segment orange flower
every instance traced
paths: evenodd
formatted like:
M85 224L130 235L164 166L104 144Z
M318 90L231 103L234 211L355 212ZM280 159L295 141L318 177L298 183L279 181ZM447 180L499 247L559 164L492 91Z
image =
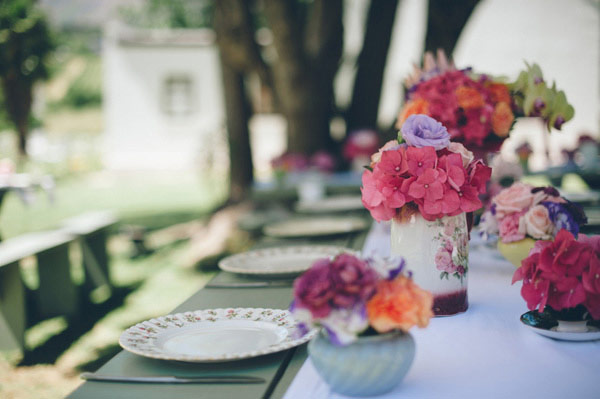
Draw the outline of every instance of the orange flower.
M414 100L407 102L402 109L398 117L398 120L396 126L399 130L408 117L414 114L429 114L429 103L423 99L419 98Z
M418 287L410 278L401 275L392 281L384 280L379 282L376 289L376 293L367 303L367 313L370 324L377 332L384 333L396 329L400 329L406 332L412 327L416 325L422 328L426 327L430 319L433 315L432 307L433 303L433 298L432 294Z
M457 98L458 105L464 109L469 109L480 108L485 104L484 99L480 92L476 89L464 86L461 86L456 89L455 93Z
M509 93L508 88L505 84L499 83L490 83L487 87L490 93L491 99L493 103L506 102L504 103L511 104L511 98Z
M509 132L514 120L514 116L507 102L501 102L496 105L491 118L492 124L492 129L495 134L500 137L506 137Z

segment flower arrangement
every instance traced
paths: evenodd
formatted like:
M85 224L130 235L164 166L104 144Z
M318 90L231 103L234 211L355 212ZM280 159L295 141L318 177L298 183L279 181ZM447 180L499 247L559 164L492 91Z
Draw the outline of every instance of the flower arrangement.
M271 166L273 169L276 178L283 178L286 174L294 172L302 172L311 169L326 173L334 172L336 166L336 162L334 157L326 151L321 150L317 152L310 157L305 156L304 154L287 152L271 160Z
M403 273L404 259L398 262L377 258L364 259L345 253L330 259L320 259L294 282L294 299L290 307L291 312L304 328L319 326L323 327L332 342L337 345L346 345L352 343L362 334L384 333L396 330L408 331L413 326L426 327L433 314L432 309L433 299L430 293L419 288L410 277Z
M579 307L588 312L593 319L600 320L600 236L594 236L588 237L582 234L576 239L574 234L566 229L560 229L553 240L537 241L529 255L515 272L513 278L513 283L523 280L521 294L530 310L547 310L562 312L575 310ZM585 318L585 312L579 316Z
M362 202L376 221L388 220L402 216L401 212L411 213L418 210L426 220L432 221L445 216L453 216L465 212L472 212L480 208L482 204L478 196L484 192L492 171L480 160L475 160L473 153L467 150L462 144L450 142L450 134L441 123L426 115L410 115L402 126L400 139L388 142L376 153L372 155L370 168L364 171L362 177Z
M358 130L351 133L345 143L343 149L343 154L344 158L350 161L359 158L370 158L371 154L378 150L379 142L377 134L374 130L363 129L365 130Z
M430 53L426 55L423 69L416 68L414 73L405 82L405 103L398 117L397 127L401 128L409 116L415 114L426 114L441 122L448 130L453 141L461 142L470 149L480 149L486 151L497 151L502 143L508 136L516 116L541 116L549 127L559 128L574 115L573 107L568 103L564 92L557 90L554 84L549 88L544 81L540 67L535 64L522 71L514 83L509 84L485 74L475 74L470 68L459 70L449 63L443 53L439 53L436 61Z
M492 198L490 209L483 214L480 227L485 234L497 234L503 243L510 243L530 237L536 240L552 240L561 229L565 229L575 236L579 233L580 226L587 223L587 219L580 206L560 196L559 192L554 187L535 187L525 183L517 182L500 192Z

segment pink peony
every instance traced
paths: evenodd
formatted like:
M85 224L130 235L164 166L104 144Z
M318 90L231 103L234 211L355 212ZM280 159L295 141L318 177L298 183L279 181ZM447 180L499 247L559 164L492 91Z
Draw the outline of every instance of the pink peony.
M550 219L548 209L543 205L537 205L532 207L521 218L520 217L518 231L524 235L528 235L536 239L547 240L552 239L553 235L554 225ZM508 217L503 218L507 219Z
M460 155L463 163L463 168L467 168L470 163L474 160L474 154L466 148L463 144L456 142L451 142L448 148L449 151Z
M308 309L314 317L322 318L328 316L332 309L329 301L334 297L333 282L330 275L330 263L328 259L321 259L314 263L312 267L306 271L303 275L294 281L294 296L296 299L296 306L303 308Z
M333 305L340 308L351 307L359 303L367 300L374 292L378 275L366 262L350 254L339 254L330 264L330 277L333 283L334 293L331 299Z
M519 226L522 213L514 213L507 216L502 219L499 224L499 234L501 238L502 242L507 243L513 242L521 240L525 238L525 233L520 231Z
M531 191L533 187L527 184L519 182L502 191L492 199L493 204L495 205L496 217L501 218L508 214L519 212L526 210L533 204L534 197Z

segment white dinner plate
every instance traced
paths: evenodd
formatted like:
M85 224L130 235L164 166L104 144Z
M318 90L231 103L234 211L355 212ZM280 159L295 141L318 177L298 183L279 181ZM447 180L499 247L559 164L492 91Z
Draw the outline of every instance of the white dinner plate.
M344 252L356 253L354 250L337 246L315 245L308 245L306 246L297 246L277 247L254 250L230 256L223 259L219 262L219 267L223 270L234 273L254 275L283 276L288 276L300 274L310 268L315 261L322 258L330 258Z
M312 201L301 201L295 204L295 209L297 212L308 213L321 213L334 212L351 211L365 209L360 195L341 195L335 196L327 197Z
M219 362L239 360L268 354L294 347L308 341L317 333L315 329L300 337L296 323L288 310L253 308L229 308L227 309L212 309L181 313L154 318L134 325L121 334L119 343L125 350L141 356L159 359L190 362Z
M559 340L570 341L590 341L600 339L600 328L597 326L600 322L596 321L592 321L588 322L588 331L582 332L568 332L556 331L556 327L557 323L546 316L535 311L529 311L522 315L520 319L523 325L535 332L543 336Z
M267 225L264 229L264 234L274 237L299 237L322 236L346 233L362 230L368 226L368 222L364 218L358 217L314 217L310 218L292 219Z

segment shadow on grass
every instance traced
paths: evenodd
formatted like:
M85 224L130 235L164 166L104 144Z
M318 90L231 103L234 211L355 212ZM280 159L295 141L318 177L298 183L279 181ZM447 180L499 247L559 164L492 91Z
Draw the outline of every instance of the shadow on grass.
M142 283L137 283L123 287L113 287L111 296L104 302L97 304L90 301L86 297L82 300L79 315L68 319L68 327L58 334L54 335L41 345L31 350L26 351L21 361L17 366L29 366L37 364L53 364L58 358L64 352L78 339L92 329L97 322L110 312L122 306L126 297L139 287Z

